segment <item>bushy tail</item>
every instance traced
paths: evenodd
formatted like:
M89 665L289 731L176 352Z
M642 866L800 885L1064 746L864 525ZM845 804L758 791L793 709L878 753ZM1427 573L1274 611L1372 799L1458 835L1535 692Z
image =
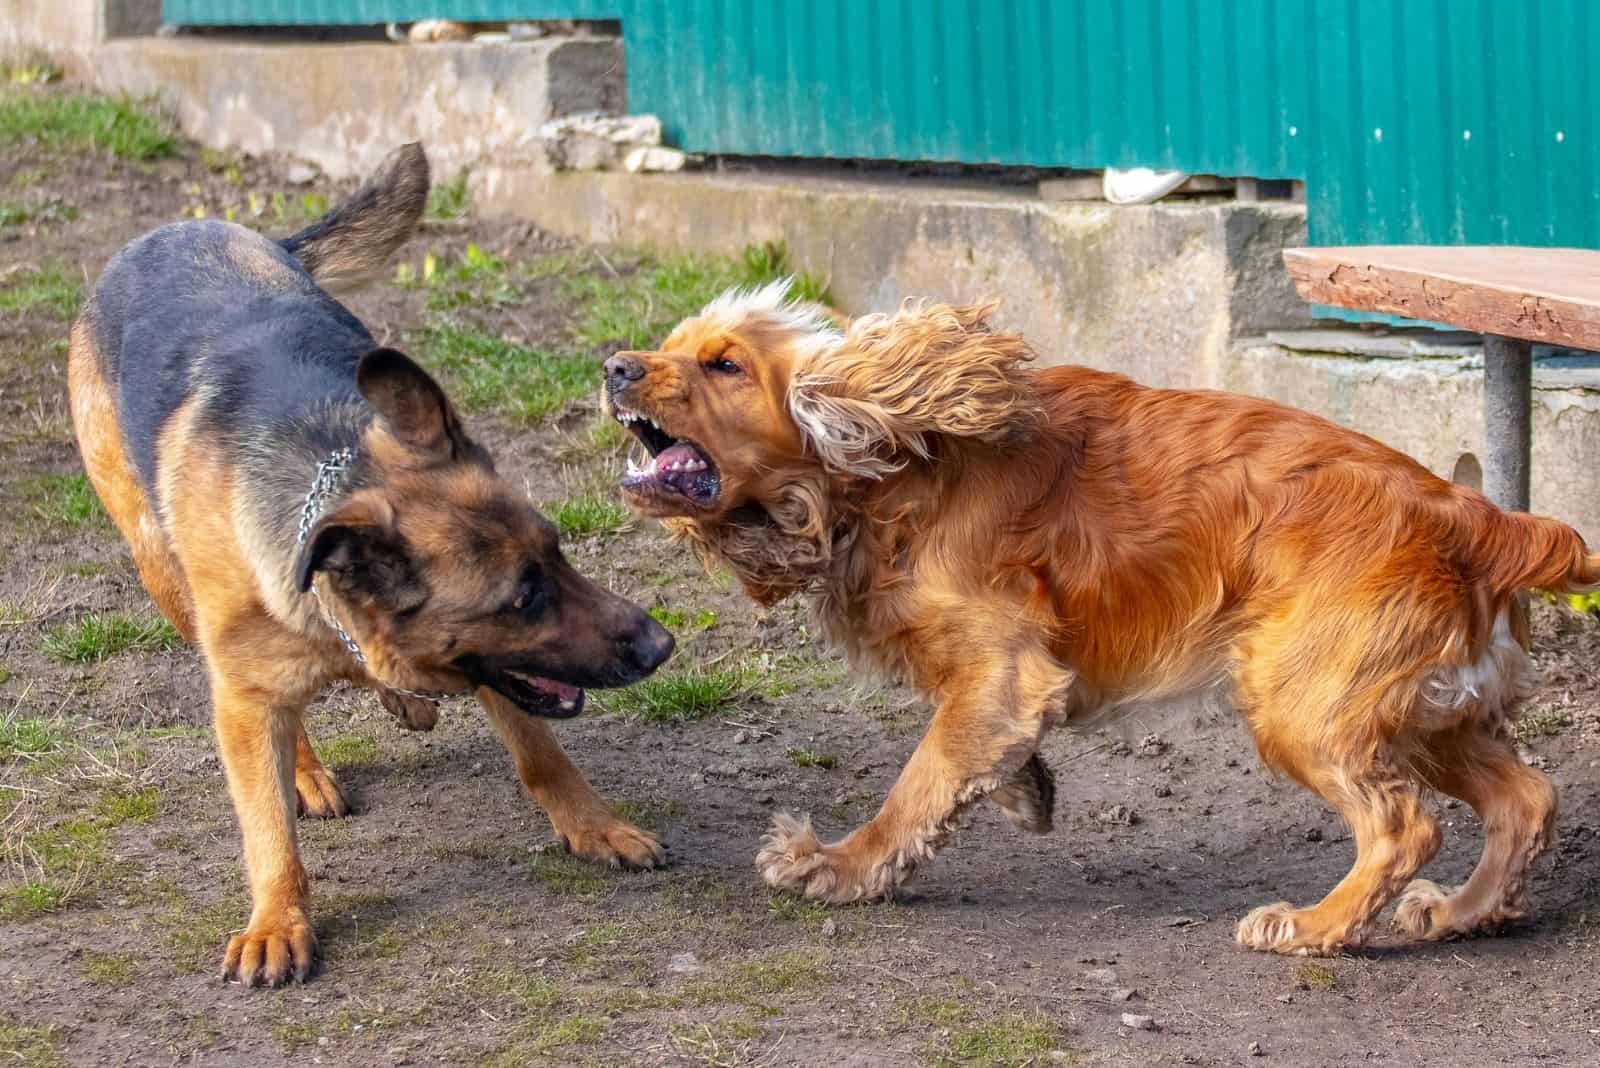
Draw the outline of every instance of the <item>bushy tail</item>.
M1489 552L1490 583L1498 592L1509 593L1531 588L1559 592L1581 592L1600 587L1600 555L1590 554L1583 539L1572 527L1555 519L1523 513L1497 513L1498 522L1490 533L1491 543L1484 546Z
M411 236L424 210L430 186L429 164L420 143L413 142L396 149L351 197L304 230L280 241L281 247L297 258L318 284L334 292L352 289L380 274L390 256Z

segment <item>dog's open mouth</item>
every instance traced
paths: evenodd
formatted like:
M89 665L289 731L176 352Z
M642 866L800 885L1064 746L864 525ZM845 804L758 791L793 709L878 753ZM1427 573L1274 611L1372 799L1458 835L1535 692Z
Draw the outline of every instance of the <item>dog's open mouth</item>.
M584 692L581 688L514 668L494 666L477 657L464 657L456 663L474 686L486 686L505 697L527 714L548 718L565 719L578 715L584 707Z
M642 465L633 457L629 458L627 471L621 484L625 491L639 495L682 499L702 509L716 503L720 490L720 476L709 454L695 442L673 436L644 414L617 406L614 411L616 419L635 435L647 451L648 463Z

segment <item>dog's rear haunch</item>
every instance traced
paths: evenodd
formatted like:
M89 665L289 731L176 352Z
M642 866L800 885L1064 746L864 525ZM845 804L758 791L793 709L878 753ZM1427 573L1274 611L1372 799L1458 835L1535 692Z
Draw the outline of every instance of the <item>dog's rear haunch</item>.
M494 469L488 453L471 439L440 387L408 357L382 346L319 283L347 283L376 273L416 226L428 192L427 158L412 144L399 150L351 200L302 233L276 243L236 225L206 220L164 227L129 244L109 264L73 328L68 373L75 428L89 478L130 547L142 580L163 613L205 656L217 739L241 828L253 902L249 926L226 946L224 974L254 986L308 976L315 958L306 876L296 848L295 815L338 817L349 811L342 790L312 751L301 721L306 703L335 679L373 689L412 726L431 727L434 713L427 694L475 692L526 784L573 851L616 864L653 866L664 858L657 840L617 817L568 761L542 717L576 715L584 687L624 685L647 675L671 653L672 638L642 610L580 576L560 555L555 529Z
M887 895L939 848L963 806L987 796L1027 830L1049 830L1053 784L1036 751L1047 727L1087 722L1135 702L1227 686L1265 762L1321 796L1349 822L1358 854L1352 871L1320 904L1265 904L1241 919L1236 937L1255 949L1323 955L1363 941L1377 913L1399 894L1396 923L1405 935L1428 940L1491 929L1524 913L1527 868L1552 837L1557 798L1548 777L1521 762L1510 736L1528 665L1515 598L1524 588L1581 589L1600 580L1600 563L1564 523L1500 511L1476 491L1446 482L1390 448L1303 412L1243 395L1143 388L1125 377L1067 365L1032 371L1027 343L986 323L992 306L914 305L840 326L820 307L790 300L779 286L726 295L677 328L655 352L619 353L606 362L607 407L645 447L623 484L628 501L733 570L758 601L809 594L827 630L859 666L911 682L935 701L933 723L876 817L838 842L820 843L805 822L780 817L757 860L768 883L832 903ZM1488 836L1481 863L1458 890L1411 879L1440 847L1440 829L1418 792L1424 786L1467 801L1480 814Z

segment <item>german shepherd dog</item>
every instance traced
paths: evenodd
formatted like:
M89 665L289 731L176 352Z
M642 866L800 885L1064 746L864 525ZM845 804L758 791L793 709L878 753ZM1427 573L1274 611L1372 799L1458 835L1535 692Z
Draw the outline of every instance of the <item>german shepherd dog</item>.
M308 879L296 848L295 815L337 818L350 810L339 786L314 753L302 726L305 704L335 679L378 690L386 704L431 727L423 693L475 692L525 783L573 852L617 864L651 867L665 858L657 839L617 817L569 761L542 718L577 715L585 687L623 686L649 674L671 654L672 637L643 611L582 577L564 560L553 527L495 470L490 455L469 437L439 385L405 354L376 344L366 328L324 289L368 278L411 235L427 198L429 165L419 145L400 148L350 201L301 233L276 243L236 224L198 220L163 227L129 244L109 264L72 330L67 377L77 436L89 479L126 540L145 586L163 613L207 660L217 741L240 825L253 903L249 925L226 946L223 976L253 986L307 978L315 961Z

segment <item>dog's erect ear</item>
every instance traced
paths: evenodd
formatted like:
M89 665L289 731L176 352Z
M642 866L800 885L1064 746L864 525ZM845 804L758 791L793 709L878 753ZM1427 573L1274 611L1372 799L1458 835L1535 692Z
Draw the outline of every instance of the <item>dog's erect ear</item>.
M432 457L445 460L459 452L457 447L464 439L454 412L442 388L417 364L401 352L388 348L376 348L362 356L356 372L357 389L378 414L389 434L404 445Z
M334 585L342 594L363 598L394 612L420 602L426 595L407 552L404 539L396 529L392 507L378 495L369 492L358 495L319 520L307 536L294 565L295 588L305 593L319 571L327 573Z
M1020 335L991 330L986 320L996 307L995 303L971 305L909 304L893 315L868 315L852 322L842 344L815 352L796 366L787 397L791 413L826 467L838 473L878 479L904 465L908 454L927 458L933 451L932 435L944 435L1002 445L1022 438L1042 422L1042 404L1022 367L1034 354Z

